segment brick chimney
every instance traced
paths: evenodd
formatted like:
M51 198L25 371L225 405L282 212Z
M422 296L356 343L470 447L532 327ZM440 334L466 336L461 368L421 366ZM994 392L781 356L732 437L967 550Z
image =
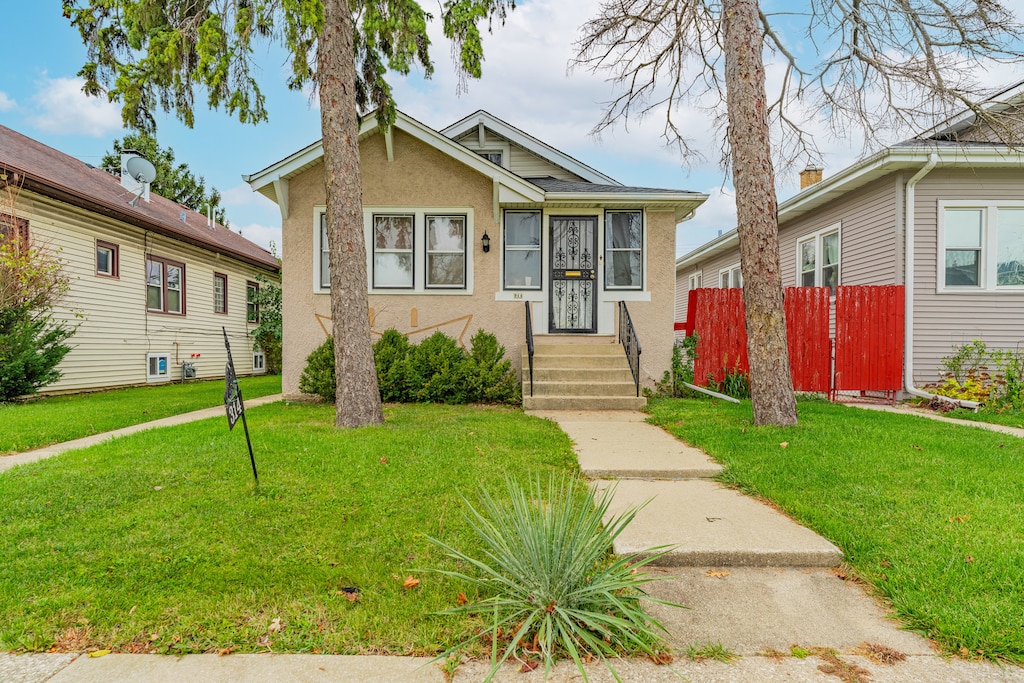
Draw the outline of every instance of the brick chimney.
M823 175L823 170L821 167L809 166L800 172L800 188L801 190L821 182Z

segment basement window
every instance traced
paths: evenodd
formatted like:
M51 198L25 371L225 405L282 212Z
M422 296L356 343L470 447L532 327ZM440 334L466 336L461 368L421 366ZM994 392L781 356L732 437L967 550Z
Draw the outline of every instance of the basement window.
M168 381L170 378L170 371L169 354L163 353L149 353L147 356L147 382L157 382Z

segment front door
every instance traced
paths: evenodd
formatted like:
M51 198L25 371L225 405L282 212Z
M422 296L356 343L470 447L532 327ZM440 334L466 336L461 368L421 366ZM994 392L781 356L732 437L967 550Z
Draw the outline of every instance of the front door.
M549 327L550 333L595 333L597 328L596 313L596 271L597 217L552 217L550 221L551 237L551 289Z

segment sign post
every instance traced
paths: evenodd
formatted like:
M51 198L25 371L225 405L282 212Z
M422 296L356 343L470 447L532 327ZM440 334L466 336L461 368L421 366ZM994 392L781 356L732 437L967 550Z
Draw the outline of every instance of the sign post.
M243 424L255 483L258 487L258 476L245 414L241 391L237 381L226 328L222 326L222 330L228 359L225 370L225 392L224 399L230 432L240 418Z

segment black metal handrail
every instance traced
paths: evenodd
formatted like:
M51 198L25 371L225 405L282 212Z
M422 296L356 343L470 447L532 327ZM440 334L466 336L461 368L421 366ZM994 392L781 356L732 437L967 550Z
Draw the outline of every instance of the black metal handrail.
M528 352L529 377L530 381L530 396L533 397L534 363L534 346L532 316L532 306L530 301L525 302L526 308L526 340Z
M636 396L640 397L640 355L642 351L640 343L625 302L618 301L619 312L618 341L624 348L626 355L636 387Z

